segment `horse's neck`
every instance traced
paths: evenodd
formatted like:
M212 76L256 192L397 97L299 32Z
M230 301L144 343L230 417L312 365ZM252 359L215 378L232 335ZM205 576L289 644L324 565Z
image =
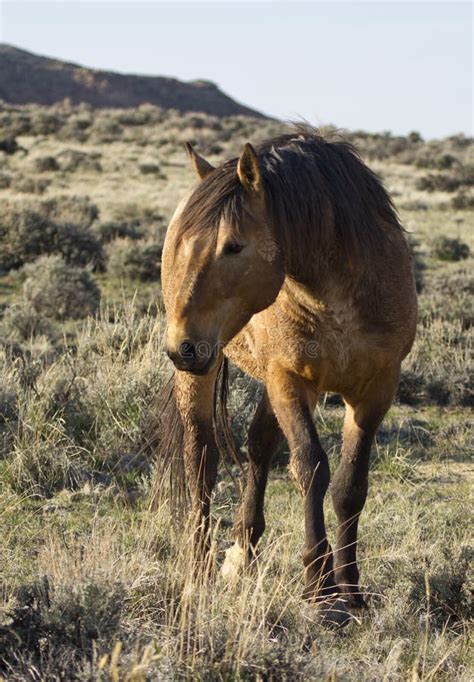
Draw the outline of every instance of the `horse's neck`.
M280 301L284 302L285 307L288 307L295 311L300 309L309 313L313 312L317 313L324 307L327 300L327 293L324 286L317 286L312 283L302 282L290 276L286 276L281 291Z
M282 288L282 296L293 310L299 308L319 315L322 310L328 310L349 304L357 291L363 283L363 278L361 279L354 274L347 270L325 264L319 268L316 262L315 267L304 273L296 276L287 272Z
M287 264L285 276L284 285L289 295L295 298L295 300L309 301L313 298L326 298L335 287L339 287L344 277L336 265L325 261L319 261L316 256L312 261L305 263L289 264Z

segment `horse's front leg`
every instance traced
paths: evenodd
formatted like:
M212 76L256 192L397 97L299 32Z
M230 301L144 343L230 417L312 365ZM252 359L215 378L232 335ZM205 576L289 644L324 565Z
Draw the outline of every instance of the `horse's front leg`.
M317 396L310 384L294 374L278 366L272 366L267 385L271 403L290 448L290 470L304 498L305 528L305 548L303 554L306 584L303 597L321 603L324 618L328 623L340 625L345 623L350 617L343 602L337 598L338 590L334 580L332 551L326 536L323 506L324 498L329 485L330 474L327 456L320 443L312 415Z
M264 500L268 476L272 458L282 439L282 434L267 395L265 391L249 429L248 442L248 453L249 459L244 494L238 517L234 528L235 544L226 552L226 559L222 568L223 576L231 578L237 576L242 568L249 564L255 558L257 545L265 529Z
M215 439L213 424L214 391L218 372L218 367L205 376L196 376L186 372L175 371L175 396L183 427L183 452L186 480L191 497L193 521L195 525L195 540L194 545L197 557L203 559L207 553L210 543L210 499L216 481L218 462L218 450Z

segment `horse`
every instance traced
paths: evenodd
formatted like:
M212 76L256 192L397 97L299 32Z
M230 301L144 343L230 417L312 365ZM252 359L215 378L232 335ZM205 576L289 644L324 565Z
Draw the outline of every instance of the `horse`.
M167 319L165 349L175 368L172 387L173 408L182 438L182 455L196 531L201 538L208 537L211 496L217 475L220 446L216 431L216 405L221 399L217 383L229 360L265 386L248 434L248 462L240 511L234 526L235 545L227 552L222 571L229 578L257 559L257 546L265 528L264 498L272 457L285 437L290 451L289 469L304 500L305 540L303 559L305 582L303 597L320 606L324 621L341 626L367 605L360 589L356 552L359 519L367 497L370 451L376 432L394 397L398 386L401 363L413 344L418 314L412 256L391 198L378 178L343 137L327 137L311 127L301 125L256 147L246 143L240 156L214 167L187 143L187 151L199 181L178 206L166 233L162 259L162 290ZM330 483L329 461L321 444L313 416L318 397L325 392L340 393L346 407L340 461ZM338 521L334 550L327 539L322 503L329 488ZM167 446L176 452L177 440Z

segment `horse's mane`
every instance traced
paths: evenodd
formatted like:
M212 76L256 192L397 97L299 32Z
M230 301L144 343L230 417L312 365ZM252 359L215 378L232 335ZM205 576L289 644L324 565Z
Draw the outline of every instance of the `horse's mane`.
M301 273L312 268L316 258L330 260L343 257L353 265L358 264L369 266L375 256L388 247L393 233L402 230L391 199L378 178L362 161L354 147L342 138L329 139L307 125L296 125L293 133L271 139L255 148L260 163L267 208L271 216L277 241L292 269L299 269ZM244 193L236 172L238 158L234 158L220 165L201 182L190 197L182 213L178 238L188 232L217 231L222 217L238 232L242 217Z

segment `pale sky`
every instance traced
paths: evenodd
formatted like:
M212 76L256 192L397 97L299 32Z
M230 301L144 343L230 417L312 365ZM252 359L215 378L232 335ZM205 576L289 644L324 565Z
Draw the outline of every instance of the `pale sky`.
M472 135L472 6L470 2L386 2L382 0L367 2L242 2L218 2L100 1L24 2L20 0L0 0L0 40L28 50L93 67L132 73L174 76L183 80L206 79L216 82L222 90L244 104L283 119L304 118L314 124L331 124L352 129L404 133L417 129L426 137L438 137L459 132Z

